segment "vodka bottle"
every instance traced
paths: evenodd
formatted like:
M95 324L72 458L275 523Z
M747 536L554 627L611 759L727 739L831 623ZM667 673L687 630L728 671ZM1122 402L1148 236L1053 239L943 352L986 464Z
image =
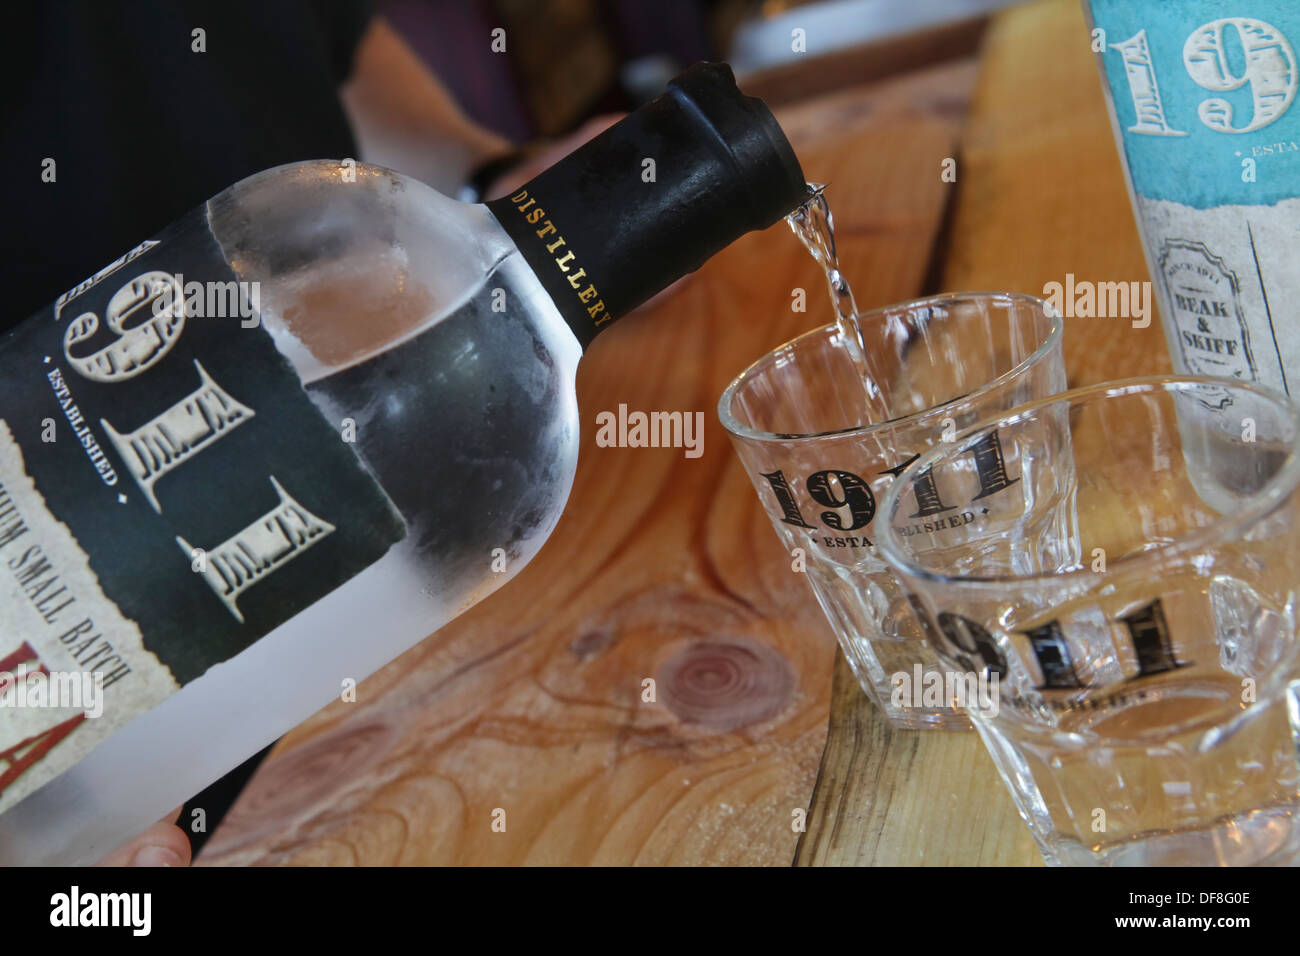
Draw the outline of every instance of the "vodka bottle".
M591 337L744 233L773 224L806 198L803 174L779 127L760 101L741 96L727 67L698 64L663 94L506 198L483 205L463 205L397 173L344 160L294 163L245 179L89 278L0 340L0 678L0 862L77 864L99 858L339 695L347 680L360 680L502 585L537 553L560 518L574 478L580 428L574 389L576 364Z
M1294 103L1300 79L1295 50L1300 38L1300 6L1290 0L1084 0L1106 94L1175 368L1182 372L1253 381L1289 392L1300 372L1300 272L1294 267L1300 251L1300 108ZM1205 407L1226 410L1227 392L1206 393Z

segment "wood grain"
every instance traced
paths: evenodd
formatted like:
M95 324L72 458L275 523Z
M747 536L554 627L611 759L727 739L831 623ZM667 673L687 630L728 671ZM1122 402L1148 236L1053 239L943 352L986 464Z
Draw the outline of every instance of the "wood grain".
M336 702L282 739L202 853L202 864L789 864L798 835L790 824L808 805L826 733L834 639L800 574L794 574L717 422L714 404L729 379L766 350L830 317L822 277L783 225L739 241L653 309L625 319L598 339L580 367L578 391L583 433L577 480L565 516L540 556L504 589L361 684L356 703ZM780 114L810 178L830 183L844 266L865 308L910 296L919 289L947 195L939 164L952 154L975 68L966 62L829 97ZM706 425L704 455L691 461L679 450L596 448L594 416L622 403L632 409L702 411ZM796 288L806 289L810 312L791 311ZM642 702L642 680L656 679L657 702ZM492 829L497 809L505 811L505 832Z
M1068 273L1086 281L1150 281L1080 4L1071 0L1049 0L1007 10L995 17L986 44L959 171L960 196L942 282L947 289L991 288L1042 294L1047 282L1064 282ZM1170 371L1168 352L1153 301L1149 327L1137 328L1126 318L1065 318L1065 349L1071 386Z
M1052 0L1007 10L995 17L988 32L958 173L959 196L941 280L944 290L1000 289L1043 295L1046 282L1064 282L1067 272L1089 282L1149 280L1080 6L1075 0ZM856 689L846 661L837 657L830 732L805 835L796 851L796 865L1041 865L1041 859L976 735L894 731ZM1150 327L1138 329L1126 318L1065 318L1065 357L1071 386L1170 370L1159 318L1153 312Z

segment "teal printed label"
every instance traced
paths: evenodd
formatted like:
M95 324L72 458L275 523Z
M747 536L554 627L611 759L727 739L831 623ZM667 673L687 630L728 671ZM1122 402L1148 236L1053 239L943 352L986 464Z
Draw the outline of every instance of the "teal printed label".
M1300 111L1296 43L1300 38L1300 3L1291 0L1090 0L1092 48L1098 56L1111 104L1114 122L1175 368L1181 372L1256 382L1287 392L1300 356L1300 330L1292 305L1300 296L1300 272L1294 268L1300 248ZM1203 404L1225 410L1231 399L1225 390Z
M1099 49L1134 187L1144 197L1169 200L1201 209L1225 205L1271 205L1300 193L1300 109L1295 102L1300 79L1295 51L1300 40L1300 2L1286 0L1091 0L1095 49Z

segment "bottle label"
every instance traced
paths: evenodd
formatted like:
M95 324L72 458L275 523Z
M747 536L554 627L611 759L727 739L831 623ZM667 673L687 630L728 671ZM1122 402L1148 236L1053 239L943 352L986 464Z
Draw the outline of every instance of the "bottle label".
M260 322L257 289L238 282L208 230L202 207L83 282L0 340L0 813L74 764L110 734L213 666L234 656L381 558L407 531L391 502L342 437L342 429L320 413Z
M1300 244L1300 108L1294 104L1300 83L1295 44L1300 40L1300 7L1291 0L1088 0L1093 22L1093 47L1099 55L1153 279L1158 290L1173 362L1180 371L1255 381L1289 391L1288 372L1300 359L1300 327L1288 306L1300 293L1300 274L1293 266Z
M594 258L585 257L573 244L574 237L565 233L564 209L558 206L549 211L534 193L539 189L536 180L510 196L489 202L487 206L516 244L584 349L600 330L618 316L610 312L600 288L602 284L588 270L598 270Z

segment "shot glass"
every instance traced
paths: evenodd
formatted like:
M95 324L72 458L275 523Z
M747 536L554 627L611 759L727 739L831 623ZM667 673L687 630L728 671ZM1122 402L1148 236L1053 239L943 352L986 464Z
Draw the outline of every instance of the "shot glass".
M930 676L940 666L902 590L875 550L873 524L878 496L919 453L988 414L1065 389L1061 320L1039 299L1005 292L943 295L887 307L857 316L868 366L860 362L851 335L834 324L806 333L761 358L731 383L719 401L719 416L797 572L803 569L864 692L898 728L968 728L961 702L935 692ZM921 475L914 488L916 520L941 524L964 520L973 501L939 499Z
M919 526L903 482L885 494L876 528L879 551L903 582L951 679L997 684L996 706L971 718L1049 865L1123 866L1292 864L1300 858L1300 640L1297 630L1300 588L1300 413L1284 396L1238 381L1168 376L1095 386L1036 401L974 426L954 441L933 446L912 465L944 499L968 498L984 486L978 459L1001 475L1001 490L984 498L973 520L948 528Z

